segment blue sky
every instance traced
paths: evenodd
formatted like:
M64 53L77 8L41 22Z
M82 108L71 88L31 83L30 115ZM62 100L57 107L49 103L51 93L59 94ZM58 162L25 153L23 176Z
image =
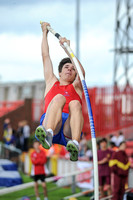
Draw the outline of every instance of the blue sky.
M76 33L75 29L76 23L76 0L0 0L0 20L1 18L0 27L0 82L6 82L13 81L11 82L23 81L44 80L41 53L41 44L42 34L40 26L40 20L47 21L50 23L53 28L63 36L67 37L71 42L71 47L75 53L76 51ZM80 60L86 71L86 81L88 86L99 86L112 85L113 81L113 59L114 55L110 51L114 46L115 9L115 0L80 0ZM58 72L57 67L60 60L66 56L57 39L49 33L48 37L50 49L50 53L54 68L54 72L58 77Z

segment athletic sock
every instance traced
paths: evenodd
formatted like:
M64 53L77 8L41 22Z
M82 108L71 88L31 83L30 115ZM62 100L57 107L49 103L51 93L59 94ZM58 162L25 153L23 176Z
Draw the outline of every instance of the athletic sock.
M77 140L73 140L73 141L79 148L79 144Z
M50 133L51 133L51 134L53 138L53 130L49 128L50 129L45 130Z
M48 200L48 197L44 197L44 200Z

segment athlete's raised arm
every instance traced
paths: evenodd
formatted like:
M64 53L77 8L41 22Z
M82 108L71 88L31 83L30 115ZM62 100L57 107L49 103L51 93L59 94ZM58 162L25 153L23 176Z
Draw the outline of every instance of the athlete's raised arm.
M43 62L44 72L44 76L46 83L47 84L53 80L55 79L56 81L56 78L53 72L53 67L51 59L49 53L49 49L47 37L48 32L47 27L48 26L50 26L50 24L45 22L44 21L41 25L43 34L42 43L42 56Z

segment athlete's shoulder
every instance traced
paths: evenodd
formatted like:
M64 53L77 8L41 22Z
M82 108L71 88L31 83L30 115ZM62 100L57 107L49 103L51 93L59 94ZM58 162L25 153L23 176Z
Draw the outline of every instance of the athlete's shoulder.
M79 81L75 80L72 84L76 92L77 92L81 99L82 99L82 94L83 90L82 85L80 81L79 79Z
M50 82L46 82L45 97L46 95L51 89L55 84L59 82L57 78L55 76Z
M77 77L76 78L73 82L72 85L73 83L74 88L79 90L83 91L82 85L80 80L79 76Z

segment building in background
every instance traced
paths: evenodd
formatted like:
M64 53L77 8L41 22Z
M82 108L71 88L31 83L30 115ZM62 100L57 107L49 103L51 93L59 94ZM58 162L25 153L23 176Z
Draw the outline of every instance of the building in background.
M25 82L3 83L0 84L0 101L14 101L23 100L27 98L36 99L38 99L43 100L44 96L45 86L45 81L32 81L28 82Z

